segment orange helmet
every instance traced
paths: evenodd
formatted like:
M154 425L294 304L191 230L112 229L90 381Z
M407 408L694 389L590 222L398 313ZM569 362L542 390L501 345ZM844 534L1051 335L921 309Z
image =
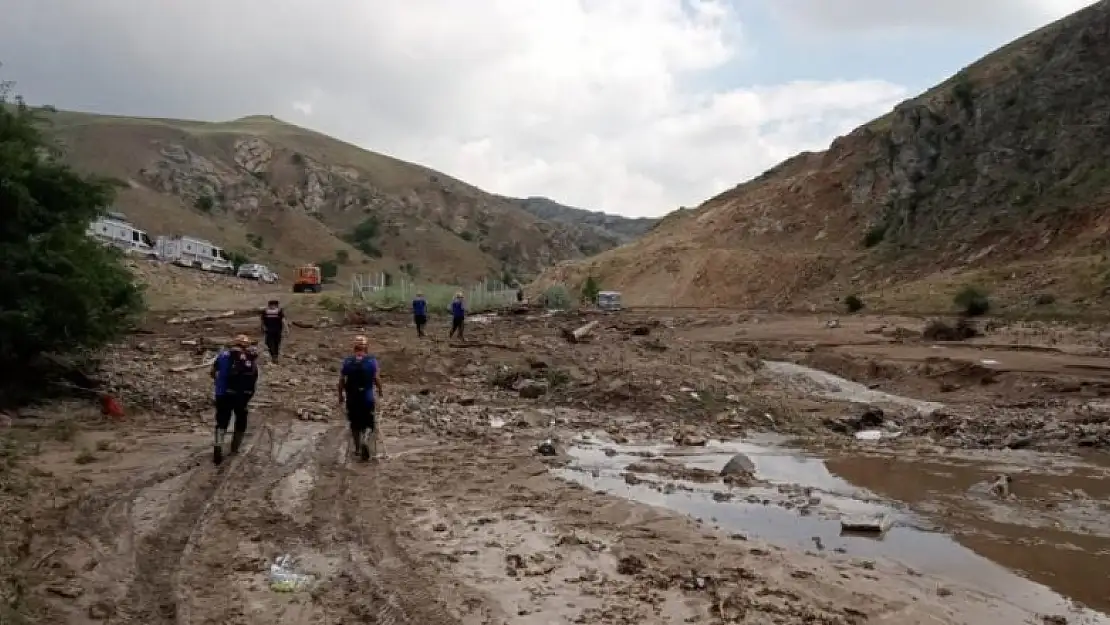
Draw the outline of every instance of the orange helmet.
M249 347L252 343L249 337L244 334L240 334L235 337L233 341L233 345L239 347Z

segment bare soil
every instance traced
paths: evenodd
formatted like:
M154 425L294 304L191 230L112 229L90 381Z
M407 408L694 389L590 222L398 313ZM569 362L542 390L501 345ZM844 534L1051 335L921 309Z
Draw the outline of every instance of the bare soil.
M602 317L594 341L571 345L560 332L596 317L541 314L471 319L465 343L444 341L445 327L418 341L404 314L375 314L363 325L293 329L281 364L265 362L246 449L218 468L210 463L210 382L203 365L213 346L258 324L252 316L174 325L161 318L104 357L102 376L128 412L122 420L101 417L91 402L71 399L10 414L4 423L5 461L0 470L5 600L0 622L138 625L386 623L392 624L711 623L1040 623L1054 612L1030 608L1017 587L985 588L951 569L920 570L890 557L861 557L849 549L808 549L764 535L738 511L732 526L565 478L582 433L601 433L613 443L666 444L697 452L704 440L737 440L765 430L787 435L820 452L831 472L972 542L1004 522L1014 544L1040 543L1040 560L1067 562L1036 578L1068 598L1097 605L1098 592L1067 574L1106 565L1108 531L1098 519L1110 496L1078 454L1100 447L1101 339L1082 330L998 328L970 344L935 346L913 337L913 320L860 318L829 329L821 318L631 312ZM349 453L346 425L333 399L337 365L354 334L368 334L383 365L380 459L362 464ZM903 436L866 445L829 427L829 419L852 417L872 406L845 401L770 374L764 362L780 359L823 369L881 391L944 404L942 411L924 415L900 404L881 404L885 417ZM980 483L993 475L986 455L961 479L950 478L961 454L1008 453L999 471L1013 475L1015 497L993 504ZM713 481L710 470L679 470L681 457L643 460L663 485ZM281 593L270 587L270 565L283 554L312 581L303 589ZM968 548L1019 572L1027 566L986 538ZM716 500L723 520L757 490L740 486ZM969 450L1013 448L1015 432L1027 448L1049 448L1069 455ZM790 492L789 501L805 501L802 477ZM1073 544L1070 557L1043 545ZM557 449L552 457L537 452L546 439ZM318 323L322 312L305 312L302 321Z

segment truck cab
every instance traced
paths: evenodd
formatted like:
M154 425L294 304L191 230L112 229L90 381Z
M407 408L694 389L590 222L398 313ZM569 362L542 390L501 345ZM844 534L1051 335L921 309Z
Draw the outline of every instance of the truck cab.
M320 267L315 265L307 265L296 268L294 277L293 292L298 293L308 292L319 293L322 289L322 273Z

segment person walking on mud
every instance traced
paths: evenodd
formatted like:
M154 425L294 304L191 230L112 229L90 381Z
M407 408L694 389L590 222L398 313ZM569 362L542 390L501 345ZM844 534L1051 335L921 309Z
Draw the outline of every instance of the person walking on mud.
M288 328L288 322L278 300L274 299L268 302L267 307L262 310L261 317L261 328L265 338L265 343L271 358L271 362L278 362L283 334Z
M220 352L212 364L211 373L214 383L216 411L216 422L213 455L213 462L218 465L223 461L223 446L227 431L234 416L234 426L230 449L230 454L236 454L240 449L246 432L248 421L248 406L257 386L258 374L257 361L258 353L247 336L239 334L230 347Z
M449 338L454 337L457 333L459 340L465 340L464 335L464 327L466 314L466 310L462 291L456 293L451 305L452 325L449 334Z
M422 339L425 335L424 329L427 323L427 303L422 293L417 293L415 298L412 303L412 309L414 321L418 335Z
M374 357L368 353L368 339L364 336L357 336L354 341L352 355L345 358L342 364L338 386L338 394L339 404L345 406L353 443L353 452L361 457L362 461L369 461L376 452L376 443L372 454L371 444L375 443L376 425L375 402L383 393L378 363Z

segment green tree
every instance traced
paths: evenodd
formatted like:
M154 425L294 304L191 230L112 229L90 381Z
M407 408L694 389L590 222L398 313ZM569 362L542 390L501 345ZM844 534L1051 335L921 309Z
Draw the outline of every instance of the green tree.
M589 276L583 285L581 291L582 301L589 303L595 303L600 292L600 286L597 280L593 276Z
M237 272L243 265L249 264L253 261L248 257L246 253L239 251L231 251L229 254L229 259L233 266L233 271Z
M87 225L112 204L115 187L111 181L80 175L60 160L58 151L46 140L35 113L19 98L10 99L11 83L0 86L0 367L9 372L26 371L43 352L61 355L97 348L121 337L133 324L142 310L142 292L122 262L120 252L100 245L86 235ZM8 376L3 382L17 384L13 376Z
M321 277L323 281L333 281L338 275L339 268L338 263L334 260L325 260L318 263L321 273Z

